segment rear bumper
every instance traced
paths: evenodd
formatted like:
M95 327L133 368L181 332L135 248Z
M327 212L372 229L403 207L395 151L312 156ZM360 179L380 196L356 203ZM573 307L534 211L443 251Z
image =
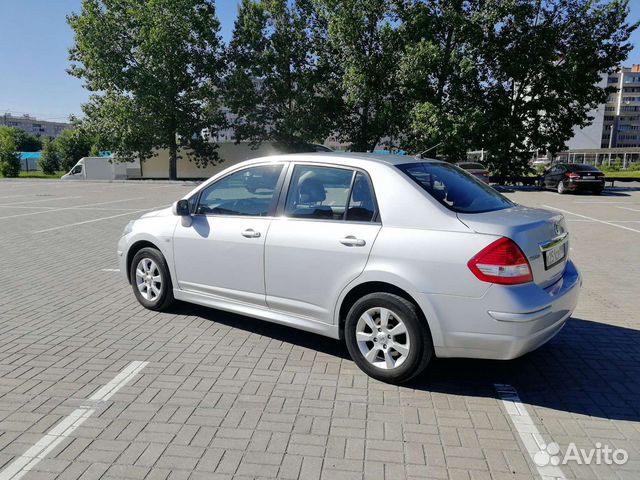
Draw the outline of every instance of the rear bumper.
M572 191L587 191L600 190L604 189L605 184L604 180L580 180L574 181L565 182L565 189Z
M576 306L581 285L581 277L574 264L568 260L563 276L551 286L542 288L534 284L529 284L518 286L507 286L493 285L482 298L468 298L439 295L427 295L437 314L442 331L443 345L435 345L435 354L440 357L458 357L496 359L506 360L516 358L541 346L558 333L572 313Z

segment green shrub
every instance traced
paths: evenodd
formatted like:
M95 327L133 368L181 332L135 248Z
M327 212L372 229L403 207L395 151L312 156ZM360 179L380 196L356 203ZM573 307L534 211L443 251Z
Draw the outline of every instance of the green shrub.
M0 127L0 173L5 177L15 177L19 176L21 165L19 154L17 153L13 130L7 127Z
M628 166L628 170L633 171L640 171L640 162L633 162L635 163L630 163Z
M54 141L47 141L44 145L41 158L39 162L40 167L45 174L52 175L60 170L60 160L56 145Z
M5 177L18 177L21 169L21 164L19 154L15 152L0 151L0 174Z

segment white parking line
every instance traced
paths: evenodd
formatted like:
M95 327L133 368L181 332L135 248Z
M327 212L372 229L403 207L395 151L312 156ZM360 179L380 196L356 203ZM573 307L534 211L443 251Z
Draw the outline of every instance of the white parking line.
M0 204L0 208L6 208L27 209L54 209L57 207L36 206L13 205L10 204Z
M634 205L637 204L632 201L575 201L571 203L578 204L630 204Z
M45 434L35 445L27 450L24 454L17 458L0 473L0 480L17 480L26 474L49 453L53 450L69 436L97 410L93 407L81 406L66 417ZM133 361L112 380L92 395L88 401L102 402L107 400L134 378L148 363L144 361Z
M618 206L617 208L630 211L636 212L640 212L640 209L636 209L627 207L622 207Z
M95 392L89 399L91 401L106 401L125 385L146 366L149 362L139 361L132 362L108 383Z
M510 385L504 384L495 384L494 387L503 404L531 459L541 477L545 480L550 479L565 479L563 472L558 466L550 465L541 466L537 464L534 458L537 453L545 450L547 444L543 438L519 397L516 390Z
M11 209L11 208L20 209L32 209L63 210L92 210L115 211L127 211L138 210L133 208L120 208L98 207L85 207L81 206L75 207L56 207L36 206L0 205L0 208Z
M81 198L81 196L59 197L52 196L47 198L43 199L27 201L23 202L18 202L11 204L3 204L2 206L20 205L27 204L44 202L58 200L63 200L70 199Z
M153 207L145 209L137 210L110 216L78 222L58 226L36 231L33 231L33 233L43 233L57 230L69 227L91 223L110 219L133 214L138 213L154 210L158 209L163 207Z
M120 269L108 268L104 268L100 270L104 272L120 272Z
M34 195L32 194L17 194L19 195L14 195L0 196L0 199L10 198L10 199L19 197L32 196Z
M640 230L609 222L609 221L600 220L595 218L580 214L579 214L548 205L540 205L543 207L558 211L576 216L590 220L594 222L605 224L611 226L630 231L637 233L640 233Z
M71 207L67 207L53 208L49 210L37 212L33 212L8 216L0 217L0 220L19 217L36 215L46 213L61 211L78 209L82 207L88 207L97 206L136 200L144 199L146 197L137 197L135 198L125 199L103 202L88 204L78 205Z

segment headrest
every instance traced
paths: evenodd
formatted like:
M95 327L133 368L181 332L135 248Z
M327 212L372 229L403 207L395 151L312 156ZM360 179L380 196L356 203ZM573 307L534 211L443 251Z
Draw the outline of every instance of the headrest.
M314 178L307 178L300 183L298 190L299 203L305 204L308 203L312 203L323 202L326 198L326 193L323 184L318 180Z

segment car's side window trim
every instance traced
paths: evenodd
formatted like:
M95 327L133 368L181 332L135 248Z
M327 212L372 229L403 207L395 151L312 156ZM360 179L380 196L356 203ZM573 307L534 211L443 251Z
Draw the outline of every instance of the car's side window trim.
M285 218L291 221L309 221L332 222L344 222L358 224L381 224L382 222L380 217L378 204L373 183L367 171L363 170L362 168L344 165L330 164L314 162L291 161L280 192L280 197L276 209L275 216ZM286 201L291 185L294 170L296 166L314 166L349 170L353 172L347 202L347 207L351 198L354 184L357 173L362 173L369 184L375 209L376 210L371 221L346 220L346 214L347 208L345 208L345 214L342 219L306 218L299 218L289 217L285 215Z
M264 162L236 169L221 177L212 182L208 183L204 186L196 193L197 199L194 203L194 210L191 215L201 216L243 218L274 218L277 206L284 182L285 178L285 173L288 171L290 162ZM234 174L253 168L266 166L270 165L281 165L282 168L276 184L269 208L266 216L254 215L235 215L227 214L205 213L198 213L202 193L210 187Z
M349 192L347 198L347 200L345 206L345 210L342 217L342 221L348 221L347 216L353 193L353 190L357 175L358 172L354 170L352 173L351 182L350 181Z

